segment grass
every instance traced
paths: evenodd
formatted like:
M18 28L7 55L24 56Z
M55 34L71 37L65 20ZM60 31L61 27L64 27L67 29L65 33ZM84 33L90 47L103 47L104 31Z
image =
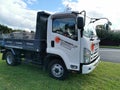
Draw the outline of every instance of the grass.
M5 61L0 60L0 90L120 90L120 63L102 62L100 62L97 68L91 73L87 75L75 74L70 74L68 79L64 81L61 81L53 79L48 76L47 72L43 71L38 67L33 65L30 65L22 64L18 66L13 66L13 67L6 65Z
M116 49L120 49L120 46L100 46L100 48L107 48Z

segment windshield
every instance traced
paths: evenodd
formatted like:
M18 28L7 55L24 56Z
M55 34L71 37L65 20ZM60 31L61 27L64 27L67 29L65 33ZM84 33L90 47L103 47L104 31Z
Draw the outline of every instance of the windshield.
M95 24L94 23L90 23L90 19L88 18L86 18L86 22L84 30L83 35L90 38L91 37L96 37L97 36L96 33Z
M74 40L77 40L78 38L78 32L75 27L76 21L75 20L77 19L73 18L56 18L58 19L54 19L53 22L53 32L64 36Z

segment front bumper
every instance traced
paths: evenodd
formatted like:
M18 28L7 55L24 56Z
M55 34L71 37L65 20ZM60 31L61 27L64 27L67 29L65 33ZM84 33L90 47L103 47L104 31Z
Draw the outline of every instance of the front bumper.
M83 74L87 74L94 70L95 68L98 64L100 60L100 56L96 58L92 63L86 64L81 64L81 73Z

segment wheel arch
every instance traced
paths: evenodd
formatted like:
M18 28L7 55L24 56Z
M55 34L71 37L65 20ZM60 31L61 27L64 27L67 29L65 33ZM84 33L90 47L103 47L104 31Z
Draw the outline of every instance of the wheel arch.
M2 56L2 60L5 60L6 54L8 51L12 52L13 55L16 55L16 53L15 49L11 48L6 48L8 49L4 49L6 50L4 51Z
M47 55L44 62L45 68L46 69L47 69L50 62L56 59L58 59L66 66L66 65L62 57L58 55L54 54L47 54ZM68 67L66 67L66 68L67 68Z

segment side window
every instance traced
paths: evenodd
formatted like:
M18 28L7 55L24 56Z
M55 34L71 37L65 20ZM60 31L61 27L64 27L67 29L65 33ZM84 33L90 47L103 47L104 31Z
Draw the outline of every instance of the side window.
M66 37L70 38L74 40L77 40L78 38L78 33L76 29L75 28L75 22L76 24L75 18L63 18L61 19L54 19L53 22L53 32L56 33L60 34Z

